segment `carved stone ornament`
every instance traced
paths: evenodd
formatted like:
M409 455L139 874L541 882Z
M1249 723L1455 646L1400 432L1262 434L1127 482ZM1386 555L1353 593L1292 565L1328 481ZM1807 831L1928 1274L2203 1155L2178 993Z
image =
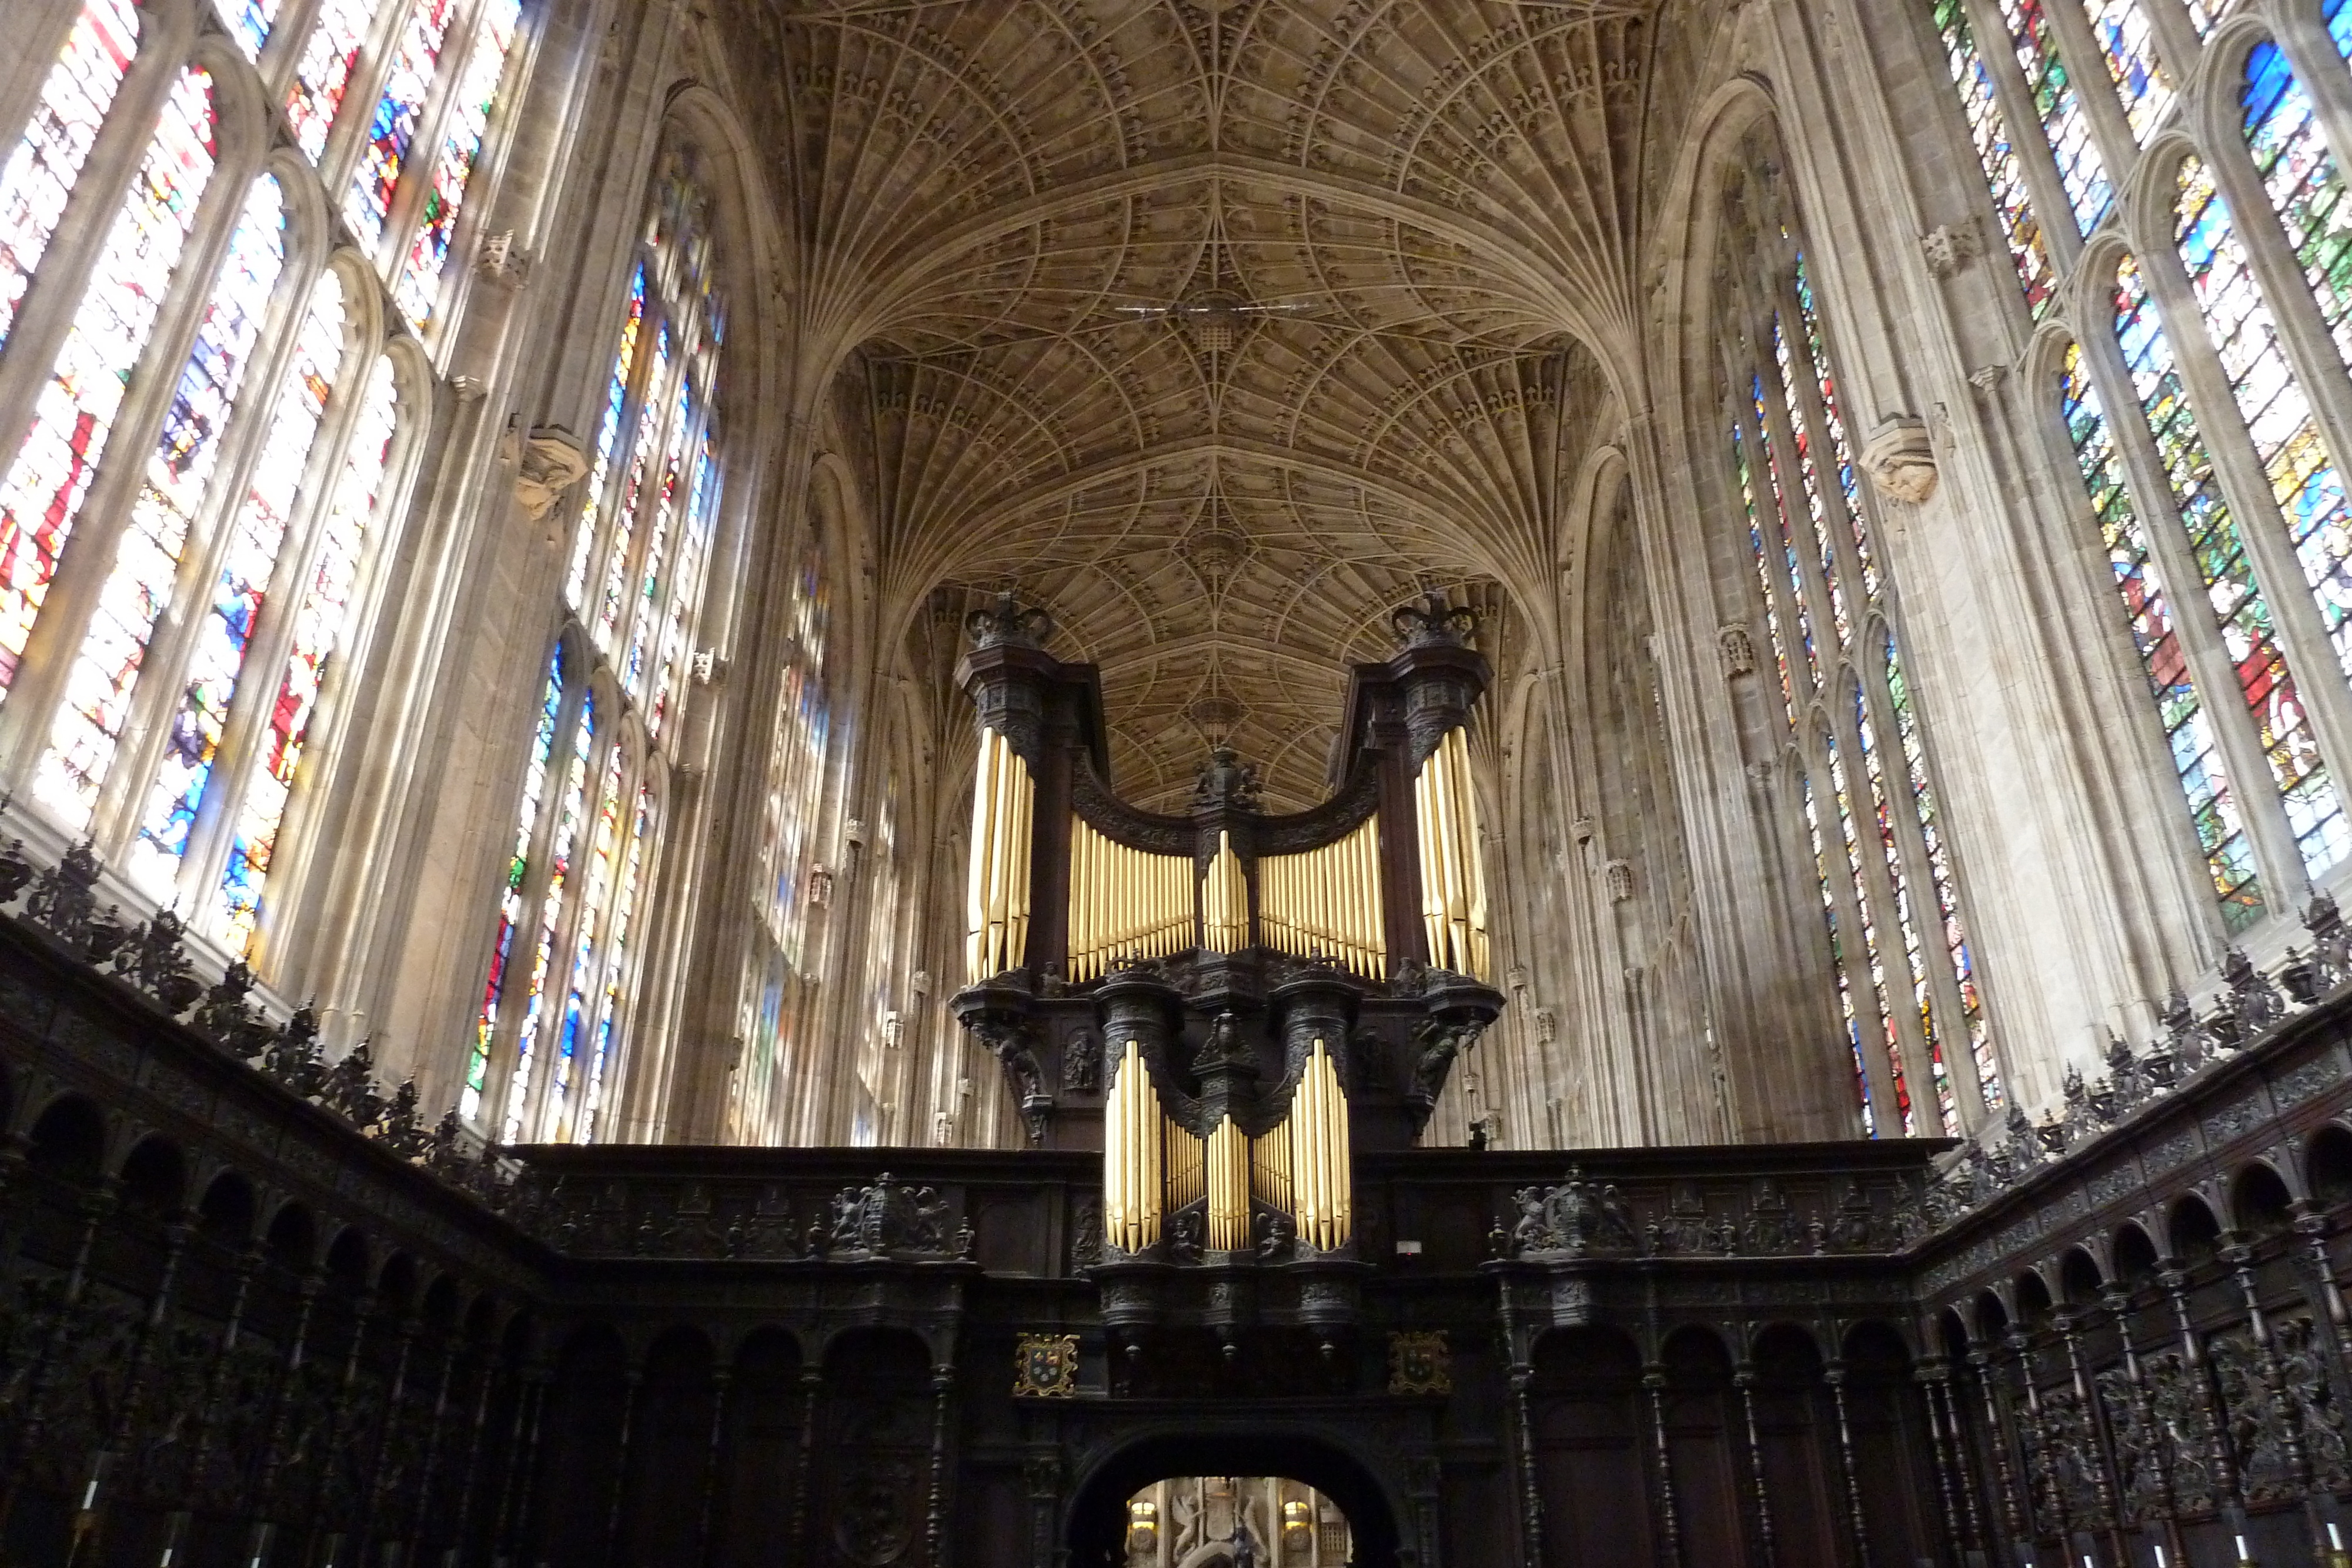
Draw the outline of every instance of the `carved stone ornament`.
M1076 1334L1045 1335L1025 1333L1020 1335L1016 1354L1015 1377L1012 1392L1016 1398L1072 1398L1078 1392L1078 1347Z
M1636 1244L1631 1212L1614 1184L1588 1184L1583 1178L1580 1167L1571 1167L1563 1185L1549 1188L1523 1187L1512 1195L1517 1218L1507 1237L1507 1256L1547 1255L1581 1257L1599 1245L1630 1250Z
M535 259L529 250L518 245L513 231L509 229L484 236L477 252L475 267L478 277L511 288L520 288L528 284Z
M1940 474L1926 422L1906 414L1893 414L1882 420L1866 443L1861 455L1861 463L1881 494L1893 500L1916 506L1931 498L1937 486Z
M519 465L513 489L517 501L534 522L544 518L566 492L586 471L588 462L580 441L562 426L534 426L526 437L510 431L508 439L510 454Z
M1445 1330L1420 1332L1399 1332L1389 1334L1389 1394L1395 1396L1446 1396L1452 1393L1450 1349Z
M1630 900L1633 893L1633 871L1630 862L1622 859L1613 859L1605 863L1603 870L1604 883L1611 903L1622 903Z
M1757 666L1756 655L1751 633L1745 624L1732 623L1720 626L1717 634L1717 645L1724 675L1727 680L1736 680L1753 674Z
M952 1239L946 1233L947 1206L932 1188L898 1184L886 1171L872 1186L845 1188L834 1198L828 1244L833 1254L946 1258L961 1255L968 1237L961 1230Z
M1921 235L1922 251L1931 275L1939 279L1948 279L1957 275L1981 253L1981 242L1972 225L1943 225Z
M1409 648L1438 646L1466 646L1477 629L1479 616L1474 609L1451 605L1441 593L1431 591L1422 601L1397 608L1391 616L1392 628L1401 643Z

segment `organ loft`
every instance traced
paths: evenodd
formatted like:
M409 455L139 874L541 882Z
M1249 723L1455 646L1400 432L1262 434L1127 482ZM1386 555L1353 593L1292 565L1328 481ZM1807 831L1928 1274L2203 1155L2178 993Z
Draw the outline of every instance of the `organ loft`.
M2352 0L9 0L0 73L0 1568L2352 1568Z

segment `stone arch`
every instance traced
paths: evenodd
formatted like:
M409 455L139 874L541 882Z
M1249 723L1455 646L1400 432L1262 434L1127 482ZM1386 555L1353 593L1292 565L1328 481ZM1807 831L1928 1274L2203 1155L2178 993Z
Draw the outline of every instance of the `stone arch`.
M1276 1475L1300 1481L1332 1500L1347 1516L1355 1544L1354 1568L1399 1568L1403 1513L1399 1480L1328 1428L1277 1422L1238 1420L1192 1426L1155 1425L1132 1432L1096 1455L1078 1478L1062 1521L1070 1568L1111 1568L1122 1563L1127 1499L1155 1480L1192 1474Z

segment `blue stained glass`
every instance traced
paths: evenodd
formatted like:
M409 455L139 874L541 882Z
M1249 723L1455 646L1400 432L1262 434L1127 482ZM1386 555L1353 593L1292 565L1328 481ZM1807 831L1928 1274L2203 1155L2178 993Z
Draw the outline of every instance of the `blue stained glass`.
M2079 231L2087 236L2113 206L2113 191L2074 84L2060 55L2043 0L2002 0L2001 8L2009 25L2017 58L2040 116Z

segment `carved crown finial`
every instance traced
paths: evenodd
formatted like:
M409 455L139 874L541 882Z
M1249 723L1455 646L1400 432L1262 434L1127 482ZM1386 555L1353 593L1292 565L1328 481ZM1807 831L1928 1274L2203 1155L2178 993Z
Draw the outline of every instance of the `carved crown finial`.
M1262 789L1257 768L1241 762L1237 753L1228 747L1213 747L1210 762L1198 776L1192 802L1197 806L1226 805L1244 810L1262 810Z
M1009 590L999 594L989 609L974 611L966 617L965 631L977 649L1013 645L1040 650L1055 627L1053 619L1043 608L1021 606Z
M1432 591L1421 601L1400 607L1391 614L1391 623L1398 639L1408 648L1436 646L1466 646L1479 623L1478 612L1465 606L1452 606L1441 593Z

